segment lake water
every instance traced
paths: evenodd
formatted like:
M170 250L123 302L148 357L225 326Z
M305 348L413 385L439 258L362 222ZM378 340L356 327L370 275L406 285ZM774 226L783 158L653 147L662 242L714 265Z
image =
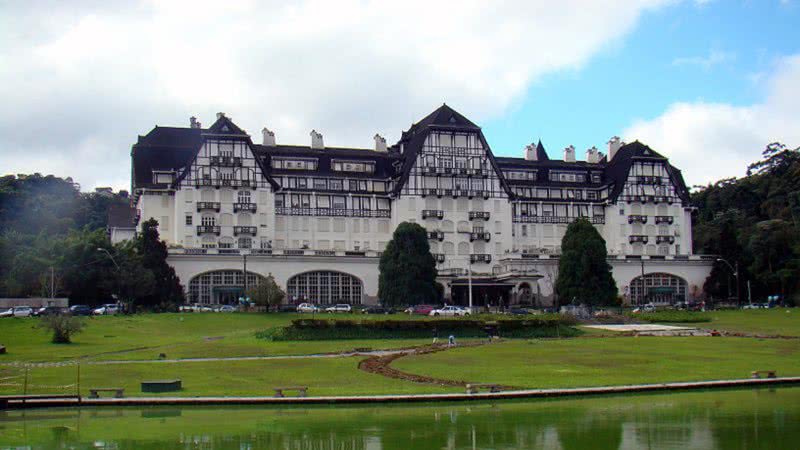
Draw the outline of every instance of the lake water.
M542 400L359 407L324 406L306 407L184 407L56 409L0 412L0 448L53 449L224 449L229 450L278 449L339 450L477 449L772 449L800 449L800 388L772 389L736 390L555 400Z

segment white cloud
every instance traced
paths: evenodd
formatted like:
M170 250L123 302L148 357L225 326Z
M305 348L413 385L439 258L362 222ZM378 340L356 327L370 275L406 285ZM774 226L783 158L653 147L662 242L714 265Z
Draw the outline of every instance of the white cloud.
M668 107L663 114L653 119L636 121L622 134L628 142L636 138L646 143L669 158L675 166L681 168L688 184L705 184L726 177L744 175L748 164L759 159L766 145L777 140L793 148L800 145L800 85L800 54L784 58L778 62L769 76L763 80L765 91L763 100L753 105L739 106L721 103L693 102L676 103Z
M502 113L542 74L580 66L604 47L630 33L643 13L671 0L590 1L448 2L413 1L389 2L309 0L292 4L247 1L211 2L153 2L135 4L103 2L77 7L71 2L5 4L0 12L0 135L4 136L0 149L4 172L40 171L72 176L87 188L127 180L129 173L129 150L137 135L145 133L155 125L185 125L193 114L209 125L216 111L225 111L256 138L264 124L275 130L279 142L306 143L310 128L322 130L329 145L369 146L376 130L395 140L401 130L445 101L479 122Z
M715 50L711 50L707 56L683 57L675 58L672 62L672 66L698 66L706 70L708 70L716 65L734 61L736 58L736 54L731 52L727 52Z

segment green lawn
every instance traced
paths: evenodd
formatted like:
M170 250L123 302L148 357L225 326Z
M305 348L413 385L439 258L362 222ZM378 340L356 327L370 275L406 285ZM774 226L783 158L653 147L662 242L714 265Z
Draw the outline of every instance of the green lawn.
M394 348L424 344L429 340L379 340L361 341L353 340L306 342L273 342L255 337L255 332L270 328L288 325L292 319L309 315L287 314L176 313L172 314L146 314L130 316L107 316L86 318L86 330L74 336L72 345L51 345L49 333L37 328L38 318L0 318L0 344L6 345L8 353L0 356L0 363L11 361L58 361L85 358L101 360L138 360L157 359L161 352L169 358L223 357L307 354L342 351L357 348L372 348L377 349ZM355 318L371 320L385 317L366 315L337 315L336 318ZM400 314L392 316L393 319L402 319L409 316Z
M712 311L708 313L711 317L711 322L692 324L685 324L688 326L738 332L763 334L768 335L800 336L800 308L775 308L773 309L743 310L730 310Z
M171 363L137 363L102 365L81 365L80 370L81 395L88 395L88 389L94 387L123 387L127 396L273 396L273 387L305 385L309 387L309 395L357 395L399 393L429 393L454 392L453 388L418 384L392 379L358 370L359 356L346 358L298 359L267 361L191 362ZM75 393L75 387L57 387L77 384L78 368L74 365L54 367L33 367L28 370L28 393ZM176 393L153 394L141 392L139 383L144 380L173 379L181 379L184 389ZM24 370L16 367L0 367L0 390L0 394L21 393L23 388L8 383L24 383Z
M416 374L475 382L493 382L520 387L543 388L615 385L643 383L741 378L747 378L752 370L777 370L779 376L800 375L800 340L761 340L749 338L691 337L587 338L556 340L510 341L479 347L458 349L432 354L402 358L393 363L394 368Z

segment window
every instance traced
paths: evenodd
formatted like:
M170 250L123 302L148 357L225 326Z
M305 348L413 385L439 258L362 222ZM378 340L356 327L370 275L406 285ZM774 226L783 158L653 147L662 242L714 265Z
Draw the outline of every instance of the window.
M390 210L390 203L389 199L382 198L378 198L377 200L376 198L377 205L377 209L380 210Z
M330 208L330 197L326 195L316 196L317 202L317 208Z
M528 234L527 225L522 225L521 228L521 234L523 237L527 237Z
M238 198L238 203L251 203L251 194L249 190L241 190L243 191L239 191L237 196Z
M185 218L185 223L187 226L191 226L193 223L193 216L191 215L186 215Z
M297 188L302 189L306 189L307 187L307 181L309 181L305 178L298 178L297 181Z
M275 207L277 208L284 207L285 205L285 194L276 194L275 197Z
M214 226L216 225L216 221L215 217L211 216L203 216L201 220L201 224L204 226Z
M330 190L339 190L339 191L343 190L343 180L339 179L331 179L330 181L329 179L329 184Z
M597 193L594 191L587 191L587 193L586 198L589 200L596 200L597 198Z
M342 196L332 196L332 207L336 209L345 209L347 208L346 203L346 197Z
M317 170L318 160L315 158L304 159L273 157L271 163L272 167L275 169L304 170Z
M374 173L375 169L375 161L355 161L337 160L333 160L332 163L334 171L341 172L373 173Z
M326 179L315 178L314 181L314 189L319 190L326 190L327 188L327 184L328 184Z

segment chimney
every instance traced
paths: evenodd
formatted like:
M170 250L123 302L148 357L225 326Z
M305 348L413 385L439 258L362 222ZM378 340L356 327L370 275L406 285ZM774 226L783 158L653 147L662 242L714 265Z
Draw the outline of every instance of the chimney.
M598 150L595 146L592 147L586 150L586 162L594 164L599 163L600 159L601 159L600 154Z
M310 133L311 139L311 148L314 149L324 149L323 136L322 134L317 132L313 129Z
M216 113L217 120L218 120L223 117L225 117L225 113L223 112L220 112Z
M564 161L567 162L576 162L575 154L575 150L574 146L570 145L564 149Z
M532 143L531 144L525 146L525 160L532 161L537 161L537 156L536 145Z
M608 161L610 162L615 156L618 150L625 144L618 136L613 136L608 142Z
M201 128L200 123L198 122L196 117L192 116L191 118L190 116L190 128L194 129L198 129Z
M386 152L387 150L386 139L377 133L374 137L375 145L375 151Z
M262 130L262 145L272 147L276 146L275 134L267 128L265 126Z

